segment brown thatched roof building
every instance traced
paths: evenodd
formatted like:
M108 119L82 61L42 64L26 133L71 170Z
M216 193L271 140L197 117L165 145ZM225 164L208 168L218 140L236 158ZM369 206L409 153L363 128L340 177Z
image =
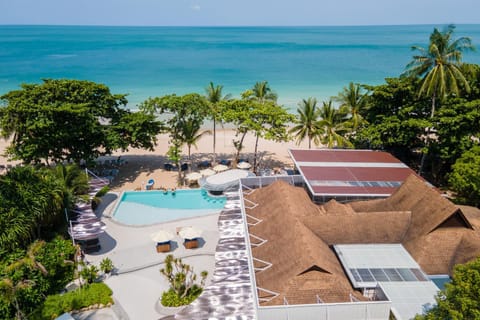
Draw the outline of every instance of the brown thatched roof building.
M252 247L252 254L255 259L254 266L260 268L255 274L259 296L264 305L283 304L285 297L289 304L315 303L317 295L323 302L341 302L350 301L351 294L359 299L366 299L352 287L340 263L331 247L334 244L356 244L401 243L427 274L445 274L450 273L454 265L472 260L480 255L480 236L477 229L480 224L480 210L475 208L455 206L422 180L412 174L393 195L386 199L363 201L346 204L339 203L333 200L322 206L315 205L303 188L295 187L279 180L267 187L256 190L245 198L259 205L253 209L246 209L246 213L263 221L249 228L249 234L267 240L263 245ZM258 238L251 237L251 243L258 243ZM279 293L277 297L270 293L271 291Z

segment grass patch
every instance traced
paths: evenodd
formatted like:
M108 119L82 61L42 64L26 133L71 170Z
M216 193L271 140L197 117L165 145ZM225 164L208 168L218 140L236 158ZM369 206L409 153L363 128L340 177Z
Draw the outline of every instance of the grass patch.
M106 305L113 302L112 296L112 291L105 283L92 283L74 291L63 294L52 295L48 296L42 307L38 311L36 314L39 319L46 320L54 319L63 313L81 309L92 305L99 304Z
M197 286L195 286L188 295L182 298L172 289L169 290L163 293L162 296L161 301L162 305L169 307L177 307L187 305L194 301L202 292L201 288Z

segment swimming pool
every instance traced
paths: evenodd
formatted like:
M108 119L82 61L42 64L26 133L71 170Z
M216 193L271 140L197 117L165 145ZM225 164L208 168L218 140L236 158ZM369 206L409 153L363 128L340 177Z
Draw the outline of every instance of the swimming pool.
M114 219L122 223L133 225L145 225L171 221L175 220L195 217L214 213L220 211L224 206L226 199L225 197L211 197L205 190L199 189L190 189L188 190L178 190L174 193L161 191L128 191L123 193L115 210L113 215Z

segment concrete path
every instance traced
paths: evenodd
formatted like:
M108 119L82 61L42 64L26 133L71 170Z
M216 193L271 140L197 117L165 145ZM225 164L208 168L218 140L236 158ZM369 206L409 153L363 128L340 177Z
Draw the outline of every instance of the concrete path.
M109 193L97 211L107 226L106 232L100 236L101 251L86 256L87 261L98 266L101 260L106 257L111 259L115 267L115 274L106 279L105 283L114 291L113 296L131 320L152 320L161 318L167 315L158 312L155 307L158 300L161 296L162 292L168 290L168 284L159 271L167 254L173 254L192 266L197 274L205 270L209 273L207 284L211 281L215 265L215 249L219 240L218 223L219 212L206 216L181 220L148 226L140 227L125 226L115 221L110 216L117 196ZM161 229L167 230L176 234L177 227L194 226L204 231L199 242L199 248L193 249L185 249L182 238L177 235L173 241L173 247L170 253L156 253L155 244L151 239L151 235ZM112 313L108 311L100 311L87 315L91 318L80 318L96 320L118 318L108 318Z

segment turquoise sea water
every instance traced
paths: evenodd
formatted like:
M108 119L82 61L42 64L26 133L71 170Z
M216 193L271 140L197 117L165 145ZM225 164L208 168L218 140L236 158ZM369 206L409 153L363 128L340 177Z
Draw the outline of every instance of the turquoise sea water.
M205 190L197 189L192 189L188 190L178 190L174 193L160 191L124 192L118 205L115 210L114 217L116 220L126 224L135 225L144 225L171 221L175 220L195 217L219 212L224 206L226 201L226 197L210 197Z
M279 94L279 102L291 107L295 106L301 98L312 96L322 100L336 94L351 81L370 84L381 84L385 77L398 76L412 57L411 45L426 45L434 26L422 25L418 26L307 27L121 27L53 26L0 26L0 95L17 88L20 83L39 82L41 78L68 78L85 79L103 83L109 86L114 93L129 93L129 108L135 109L136 105L150 96L158 96L170 93L184 94L190 92L204 93L204 89L210 81L224 85L225 93L236 95L249 88L257 81L268 80L271 86ZM470 36L475 44L480 43L480 25L457 25L456 36ZM480 63L480 52L465 54L464 62Z

